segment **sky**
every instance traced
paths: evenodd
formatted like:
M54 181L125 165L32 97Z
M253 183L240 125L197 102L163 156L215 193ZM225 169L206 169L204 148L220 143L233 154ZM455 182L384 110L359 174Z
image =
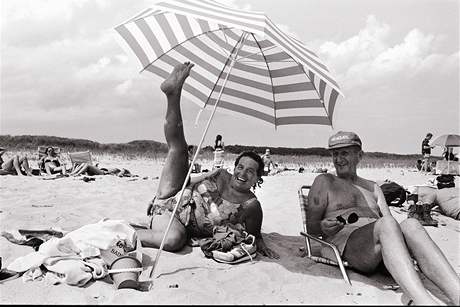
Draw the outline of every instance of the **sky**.
M363 142L363 150L407 154L420 153L421 143L427 132L433 133L434 137L451 133L460 134L459 1L453 0L258 0L221 0L222 3L241 9L263 12L284 31L299 39L319 56L339 84L344 96L339 98L334 114L333 126L301 125L281 126L276 129L258 120L217 112L212 121L203 146L212 145L216 134L222 134L225 145L234 144L281 147L326 147L329 136L340 130L357 132ZM144 0L1 0L0 4L1 20L0 135L48 135L92 140L103 143L121 143L136 140L152 140L164 142L163 122L166 105L165 98L159 88L161 79L149 73L139 73L138 66L125 52L114 37L114 27L157 2ZM210 112L204 111L196 122L199 106L184 98L182 102L185 134L189 144L199 144ZM435 148L433 154L441 154L441 148Z

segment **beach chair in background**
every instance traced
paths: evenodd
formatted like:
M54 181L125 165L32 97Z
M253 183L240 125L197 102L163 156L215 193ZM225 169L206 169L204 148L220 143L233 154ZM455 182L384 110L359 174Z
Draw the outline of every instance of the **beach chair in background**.
M308 193L311 187L312 186L306 185L302 185L298 190L299 202L301 210L301 214L303 223L303 229L300 233L304 238L305 240L306 256L316 262L336 266L340 268L343 278L347 284L351 285L349 278L345 269L345 267L348 267L348 263L342 260L340 253L335 245L325 241L320 236L316 236L309 233L307 225L308 213ZM336 261L320 256L315 256L312 254L312 250L310 242L310 239L320 243L321 245L325 245L332 249L336 257Z
M61 151L60 147L54 146L38 146L38 167L41 172L46 172L45 168L44 159L47 155L46 151L48 147L53 147L56 154L58 156L60 155Z
M74 169L79 166L84 163L85 163L89 165L93 165L90 151L81 151L83 152L78 152L68 153L72 166L72 170L76 170Z

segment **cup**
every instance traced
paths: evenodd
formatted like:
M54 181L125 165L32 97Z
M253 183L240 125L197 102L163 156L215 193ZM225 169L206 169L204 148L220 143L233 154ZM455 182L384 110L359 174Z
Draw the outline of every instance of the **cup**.
M122 289L126 288L137 289L139 284L138 279L142 271L142 264L137 258L130 256L123 256L114 260L109 269L108 272L114 283L116 289Z

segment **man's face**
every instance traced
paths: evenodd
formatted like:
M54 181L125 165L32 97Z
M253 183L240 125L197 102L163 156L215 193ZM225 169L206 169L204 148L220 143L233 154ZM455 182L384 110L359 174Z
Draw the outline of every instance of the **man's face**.
M429 141L432 137L432 135L427 135L427 137L426 137Z
M356 174L356 168L362 157L362 153L361 149L357 146L351 146L349 147L340 148L336 149L332 149L331 151L333 163L336 170L338 176L345 175Z

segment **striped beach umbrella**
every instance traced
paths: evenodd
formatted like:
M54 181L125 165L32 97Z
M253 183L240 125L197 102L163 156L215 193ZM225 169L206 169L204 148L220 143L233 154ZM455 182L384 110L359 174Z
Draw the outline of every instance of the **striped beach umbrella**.
M143 11L115 28L122 45L137 58L140 64L140 71L150 72L166 79L176 65L189 61L195 65L183 87L183 93L202 108L213 105L212 112L190 166L179 195L181 199L205 136L217 108L261 120L276 127L284 125L301 124L315 124L332 126L332 118L340 89L326 67L315 54L295 38L284 33L266 16L262 13L244 11L232 8L210 0L171 0L156 3L150 8ZM178 206L180 202L176 203L150 273L150 289L153 284L154 272Z
M115 27L119 39L129 52L134 54L140 65L140 71L148 71L166 79L175 65L188 61L195 64L183 89L185 96L203 108L207 106L219 105L219 110L225 110L256 118L275 126L298 124L315 124L332 126L332 120L338 96L341 92L337 83L317 55L296 39L282 31L263 13L238 10L210 0L160 1L134 17Z

